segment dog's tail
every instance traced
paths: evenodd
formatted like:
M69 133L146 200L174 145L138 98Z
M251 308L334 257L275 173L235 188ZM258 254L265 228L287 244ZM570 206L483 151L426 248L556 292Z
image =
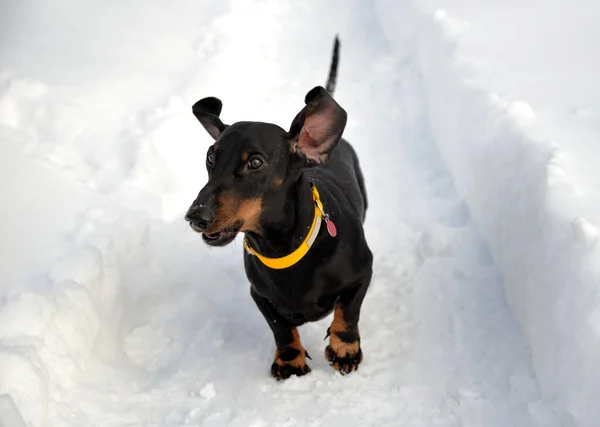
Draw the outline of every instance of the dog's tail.
M327 82L326 87L327 92L332 96L334 95L336 84L339 59L339 52L340 44L339 37L336 35L333 48L331 64L328 78Z

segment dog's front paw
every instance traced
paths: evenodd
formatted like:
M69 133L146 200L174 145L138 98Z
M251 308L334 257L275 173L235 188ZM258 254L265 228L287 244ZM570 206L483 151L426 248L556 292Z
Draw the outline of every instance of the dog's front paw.
M293 375L300 376L305 375L312 371L306 363L306 358L308 355L305 350L300 351L294 348L288 348L282 351L277 351L274 362L271 367L271 374L278 380L283 380L288 378Z
M325 350L325 356L331 366L343 375L356 371L363 359L362 350L360 346L360 337L357 332L345 331L331 331L331 328L327 330L327 335L330 336L330 343Z
M325 356L331 366L343 375L344 375L357 370L363 358L362 351L359 345L356 351L352 351L344 350L336 352L331 345L328 345L325 350Z

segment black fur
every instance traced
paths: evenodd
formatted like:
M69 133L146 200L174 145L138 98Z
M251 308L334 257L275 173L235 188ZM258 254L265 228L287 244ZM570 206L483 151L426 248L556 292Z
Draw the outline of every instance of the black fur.
M347 330L345 331L339 331L335 332L335 333L340 340L345 343L350 343L359 342L360 344L360 337L358 333L354 331Z
M339 37L336 35L334 42L334 45L330 70L326 87L327 92L332 96L334 95L336 85L337 81L337 72L339 65L339 56L340 44Z

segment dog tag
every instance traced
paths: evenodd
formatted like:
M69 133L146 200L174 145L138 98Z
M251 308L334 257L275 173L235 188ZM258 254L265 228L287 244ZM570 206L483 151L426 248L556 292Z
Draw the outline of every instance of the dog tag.
M331 237L336 237L337 233L337 229L333 221L332 221L328 218L325 219L326 222L327 230Z

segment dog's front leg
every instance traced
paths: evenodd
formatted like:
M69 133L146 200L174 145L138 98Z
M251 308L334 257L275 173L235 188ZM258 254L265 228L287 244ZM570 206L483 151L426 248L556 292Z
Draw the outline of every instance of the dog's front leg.
M297 328L289 323L284 317L280 315L270 302L266 299L257 294L251 288L251 294L253 299L269 325L273 332L277 349L275 353L275 358L271 368L271 372L272 376L279 380L286 379L293 375L302 376L312 371L305 361L308 355L301 343Z
M326 332L330 339L329 345L325 348L325 357L333 368L342 374L346 374L351 372L357 370L363 358L362 350L360 346L360 337L358 325L360 314L360 309L370 281L370 275L369 280L362 283L358 286L349 291L345 292L340 298L336 304L334 312L334 318L331 325Z

